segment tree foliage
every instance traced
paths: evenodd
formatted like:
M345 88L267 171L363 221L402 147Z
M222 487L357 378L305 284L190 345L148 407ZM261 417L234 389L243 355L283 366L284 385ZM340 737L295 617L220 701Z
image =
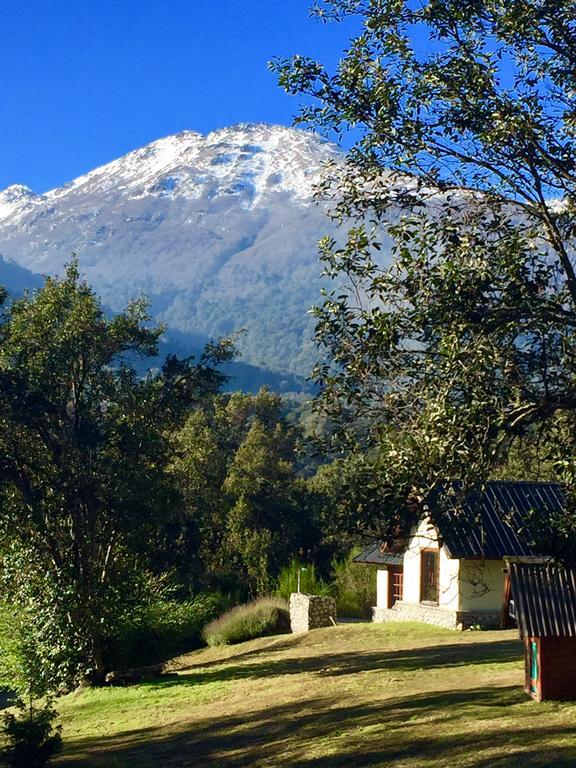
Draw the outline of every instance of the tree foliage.
M54 725L57 714L50 699L38 705L31 699L27 701L19 699L16 704L16 711L9 711L4 714L3 730L6 743L4 753L6 764L15 768L44 768L62 748L61 725Z
M131 361L137 356L154 357L161 329L149 327L145 303L136 302L109 320L91 289L80 279L76 265L70 265L63 280L48 278L43 288L11 304L5 303L0 321L0 533L4 587L14 602L26 611L37 638L35 663L52 674L52 682L76 680L81 672L101 679L106 667L106 643L131 592L140 569L145 568L159 532L177 505L177 492L166 470L171 457L169 433L180 427L191 407L218 389L224 378L212 365L229 356L227 345L210 347L197 363L168 358L159 372L138 378Z
M195 578L232 592L253 596L267 593L282 566L298 551L307 552L318 546L320 535L316 522L317 516L316 494L310 492L297 467L300 438L299 430L287 421L281 397L262 389L256 396L235 393L218 397L210 407L193 413L176 437L176 458L172 467L179 486L183 489L186 512L182 533L191 541L199 542L200 554L197 564L202 570Z
M575 323L576 285L573 262L576 190L576 104L576 7L558 0L482 0L465 3L453 0L327 0L316 5L316 13L326 20L356 22L359 30L333 73L317 62L300 56L272 62L283 88L306 101L297 121L341 134L348 132L353 143L344 166L331 168L321 192L335 195L334 215L350 227L345 245L325 238L320 249L327 273L336 283L317 312L317 337L327 359L316 370L323 408L333 417L350 447L369 451L378 474L401 495L422 494L439 478L458 476L476 485L505 462L514 442L544 433L558 477L574 482L574 454L571 442L576 412ZM387 519L393 529L397 498L391 493ZM378 255L384 243L391 248L392 262L386 265Z

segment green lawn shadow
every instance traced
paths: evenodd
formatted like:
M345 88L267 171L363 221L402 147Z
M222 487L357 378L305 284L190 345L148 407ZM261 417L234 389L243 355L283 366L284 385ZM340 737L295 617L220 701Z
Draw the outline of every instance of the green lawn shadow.
M109 739L85 740L72 746L84 759L62 761L66 765L78 768L87 766L180 768L184 766L204 766L244 768L277 765L283 768L346 768L379 765L407 765L409 761L426 760L426 766L448 766L466 757L466 765L475 768L509 768L514 765L536 767L573 765L576 758L576 745L542 748L542 739L564 739L575 734L572 724L551 726L535 722L537 704L529 703L519 686L498 687L479 687L466 690L450 690L395 697L372 704L346 705L328 698L255 709L240 716L213 718L209 715L189 726L182 725L172 730L152 728ZM527 704L519 726L511 733L500 727L501 716L507 707ZM464 713L467 719L482 718L483 728L478 732L459 728ZM321 742L331 754L315 758L303 758L310 748L317 748ZM300 749L298 757L285 748L296 739ZM521 747L517 762L511 761L511 751ZM345 726L346 737L340 736Z

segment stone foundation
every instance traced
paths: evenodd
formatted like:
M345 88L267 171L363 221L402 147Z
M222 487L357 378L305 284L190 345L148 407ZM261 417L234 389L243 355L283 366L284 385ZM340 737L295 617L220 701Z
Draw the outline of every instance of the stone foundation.
M501 627L501 612L465 611L453 611L432 605L406 603L399 601L391 609L373 607L373 622L380 623L391 621L412 621L430 624L453 630L464 630L476 625L484 629L496 629Z
M334 598L328 596L308 595L300 593L292 593L290 596L290 616L292 632L306 632L312 629L331 626L336 622L336 602Z

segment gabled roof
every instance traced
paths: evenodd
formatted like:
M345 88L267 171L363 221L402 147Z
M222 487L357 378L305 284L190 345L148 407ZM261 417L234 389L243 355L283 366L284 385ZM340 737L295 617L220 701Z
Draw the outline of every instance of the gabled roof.
M483 491L474 493L462 502L455 483L450 487L440 487L431 494L427 502L433 520L439 532L450 558L477 558L500 559L506 556L526 556L546 554L539 549L538 532L531 529L530 512L537 509L539 513L557 513L565 508L566 500L560 484L544 482L489 481Z
M396 565L402 565L403 561L403 553L394 553L386 551L383 543L379 541L375 541L353 558L353 562L373 564Z
M538 532L532 529L530 515L533 510L546 514L561 512L565 508L566 502L561 484L551 482L489 481L483 491L473 493L462 501L458 483L454 482L440 485L425 500L424 505L437 529L442 543L449 557L455 559L475 558L502 559L507 556L523 556L527 557L546 554L539 545ZM397 564L402 561L386 559L400 557L383 551L383 542L375 542L356 557L355 562Z
M521 637L576 637L576 568L551 565L539 565L511 563L509 569L512 595L516 619Z

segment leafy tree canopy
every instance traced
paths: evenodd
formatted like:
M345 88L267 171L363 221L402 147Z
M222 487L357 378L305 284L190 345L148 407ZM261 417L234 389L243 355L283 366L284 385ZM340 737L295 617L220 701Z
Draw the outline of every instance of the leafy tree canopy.
M314 60L299 56L271 63L283 87L305 101L297 121L337 134L348 133L353 144L344 167L332 167L320 192L334 194L334 215L350 226L345 246L325 238L320 248L326 271L337 283L316 311L318 340L326 359L316 370L321 406L332 416L349 448L370 456L381 482L393 491L382 507L394 529L398 496L421 495L439 478L460 477L476 485L506 461L512 444L544 432L557 476L574 484L573 437L576 414L575 323L576 284L573 264L576 190L576 105L576 6L557 0L430 0L418 4L407 0L328 0L317 4L314 12L324 20L358 22L358 32L333 73ZM378 255L384 242L391 247L392 262L384 265Z
M195 578L241 596L266 594L283 565L296 553L308 554L319 545L320 535L317 525L319 495L309 490L298 469L301 436L299 430L287 421L284 404L279 396L264 389L254 396L237 393L217 397L208 407L191 414L183 428L176 434L173 472L184 495L186 515L182 531L192 550L196 539L200 548L200 558L197 562L203 572L190 575Z
M159 372L139 378L130 362L137 356L154 357L161 329L149 327L145 302L136 302L112 319L106 317L93 291L80 279L75 262L69 266L63 279L48 278L43 288L3 308L0 324L0 543L5 590L27 615L36 632L35 665L47 671L53 682L74 680L81 672L100 678L105 670L106 643L133 588L139 569L145 567L162 525L177 506L178 495L166 471L171 456L169 433L180 426L192 407L217 390L224 379L213 366L232 353L227 343L209 348L198 362L168 358Z

